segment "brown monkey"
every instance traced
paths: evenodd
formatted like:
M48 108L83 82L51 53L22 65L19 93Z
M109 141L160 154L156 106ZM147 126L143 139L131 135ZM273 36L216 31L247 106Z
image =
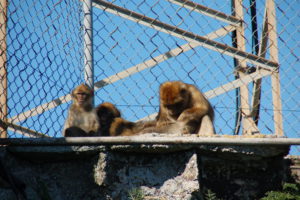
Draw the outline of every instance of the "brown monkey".
M194 85L184 83L180 81L169 81L164 83L160 87L160 105L159 112L157 118L157 127L165 126L166 123L171 123L175 122L179 124L181 128L181 132L185 134L188 133L197 133L200 128L202 119L204 116L208 116L212 123L215 115L212 107L208 100L204 96Z
M97 116L92 104L93 90L86 85L85 84L81 84L73 90L71 94L73 102L69 109L67 119L66 119L63 131L63 136L67 137L81 136L94 136L97 134L99 127Z
M121 114L119 110L113 104L108 102L105 102L101 104L96 108L96 112L99 120L100 127L100 134L103 136L125 136L134 135L138 134L138 128L137 123L131 122L121 118Z
M158 128L156 125L156 120L151 121L147 121L131 122L119 117L120 118L115 118L115 119L111 125L110 130L110 135L113 136L128 136L139 135L147 133L164 133L171 132L178 129L170 125Z
M140 130L141 126L139 126L139 123L131 122L124 119L120 117L116 118L115 118L111 125L109 130L110 134L110 136L127 136L138 135Z
M99 121L100 127L100 135L103 136L110 136L110 128L114 120L121 117L121 113L120 112L113 104L108 102L105 102L96 107L96 113Z
M160 133L167 132L171 132L178 131L178 127L174 127L170 125L158 128L156 126L156 120L152 121L131 122L121 118L121 114L119 110L112 104L108 102L105 102L100 105L96 108L96 112L99 120L100 128L100 134L104 136L129 136L155 132Z

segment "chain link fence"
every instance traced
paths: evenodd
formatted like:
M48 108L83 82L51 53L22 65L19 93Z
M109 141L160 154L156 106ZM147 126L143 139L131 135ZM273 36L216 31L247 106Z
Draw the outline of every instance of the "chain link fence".
M95 96L95 105L108 101L114 103L121 111L124 118L133 121L155 116L159 105L158 92L160 83L170 80L179 80L196 85L209 99L215 110L215 127L217 134L242 134L245 127L257 130L263 134L275 134L290 137L299 137L300 124L299 109L299 92L300 78L299 73L300 3L296 1L276 0L274 6L270 0L256 0L243 1L241 5L238 0L215 1L159 0L154 1L146 0L131 1L127 0L118 0L110 1L94 0L92 4L93 57ZM13 138L50 136L51 137L62 137L61 131L71 101L68 95L74 87L85 81L84 17L83 2L78 0L67 0L45 1L41 0L25 1L0 0L1 24L0 36L1 52L1 94L1 105L2 133L8 128L6 137Z

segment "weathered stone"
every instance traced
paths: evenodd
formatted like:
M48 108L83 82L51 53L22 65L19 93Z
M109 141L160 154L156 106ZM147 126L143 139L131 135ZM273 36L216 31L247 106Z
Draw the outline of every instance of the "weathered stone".
M191 145L187 146L183 144L171 145L158 145L119 145L68 147L19 147L1 148L0 156L3 169L0 174L0 199L15 199L15 193L24 192L29 199L74 200L88 199L107 200L127 200L129 193L137 189L148 199L172 200L199 199L209 190L213 192L220 198L225 200L238 199L256 199L262 196L267 191L280 188L281 184L285 180L287 172L284 159L289 150L288 146L267 147L253 146L231 146Z
M104 154L100 154L98 163L95 169L95 182L102 186L104 185L112 190L112 199L127 199L128 192L136 188L140 188L146 196L158 196L165 197L169 199L187 199L192 192L199 189L197 162L197 155L191 151L189 152L181 152L162 154L142 154L132 153L110 152ZM104 166L102 160L106 161Z
M293 156L290 155L285 157L286 165L291 167L289 168L291 173L291 177L287 177L289 178L296 181L296 182L300 183L300 156L293 155Z

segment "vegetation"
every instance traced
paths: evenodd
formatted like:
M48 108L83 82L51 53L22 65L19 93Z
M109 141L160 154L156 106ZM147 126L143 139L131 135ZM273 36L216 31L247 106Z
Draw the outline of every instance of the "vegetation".
M128 199L133 200L142 200L144 199L144 195L142 190L138 188L134 188L128 192Z
M205 195L205 200L219 200L216 195L216 194L211 191L212 190L207 190L206 194Z
M200 192L202 191L198 190L192 193L192 196L190 200L223 200L218 198L217 198L216 194L212 191L210 189L206 189L208 190L205 190L205 192Z
M259 200L300 200L300 183L284 183L283 188L281 191L271 191L267 192L265 197L264 197ZM222 200L218 198L217 198L216 194L210 190L208 189L202 196L200 191L197 191L192 194L192 196L191 200ZM128 192L128 199L133 200L143 200L146 198L145 197L142 190L138 188L134 188Z
M273 191L267 192L265 197L261 198L261 200L300 200L300 185L299 183L295 184L291 183L285 183L283 186L283 190L281 191Z

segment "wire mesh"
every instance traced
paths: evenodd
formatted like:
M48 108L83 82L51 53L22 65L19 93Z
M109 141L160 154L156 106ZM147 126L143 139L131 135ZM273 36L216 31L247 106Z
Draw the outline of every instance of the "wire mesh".
M114 103L121 111L124 118L132 122L157 113L159 104L158 90L161 83L170 80L179 80L196 85L209 99L215 110L215 127L217 134L242 134L242 128L237 129L239 112L251 112L255 73L260 75L260 69L267 69L268 75L262 75L261 96L259 111L258 130L265 135L275 133L273 99L271 75L275 73L270 63L258 66L258 59L252 59L250 55L257 55L263 39L266 8L266 1L243 1L241 21L233 16L242 10L234 10L234 1L195 1L167 0L161 1L139 0L135 1L121 0L107 1L93 0L93 56L95 91L95 105L108 101ZM7 49L1 48L1 58L7 57L0 65L1 69L7 69L7 115L1 119L8 124L7 138L48 136L53 137L62 137L61 132L70 102L67 96L73 88L84 81L84 32L82 2L74 0L54 1L33 0L35 1L7 1L7 20L1 23L0 44L5 44ZM279 0L275 2L276 32L276 41L269 38L265 59L274 60L269 49L277 40L282 107L280 111L283 117L283 134L288 137L299 137L300 122L299 113L299 87L300 83L299 64L299 22L300 4L296 1ZM234 37L242 23L244 32L242 37L245 41L245 56L239 60L247 63L245 72L241 73L232 55L228 54L230 47L236 47ZM246 85L250 96L241 96L241 92L235 84ZM41 134L30 134L15 128L19 126ZM240 102L245 97L250 106L243 108ZM235 82L241 76L250 76L250 81L245 79ZM1 113L5 116L4 109L5 105L1 101ZM1 11L6 7L2 0L0 6ZM216 44L224 44L225 49L220 49ZM1 91L1 98L6 96ZM268 21L269 28L272 23ZM5 16L3 11L0 16ZM201 38L206 38L202 43ZM0 78L4 80L2 73Z

